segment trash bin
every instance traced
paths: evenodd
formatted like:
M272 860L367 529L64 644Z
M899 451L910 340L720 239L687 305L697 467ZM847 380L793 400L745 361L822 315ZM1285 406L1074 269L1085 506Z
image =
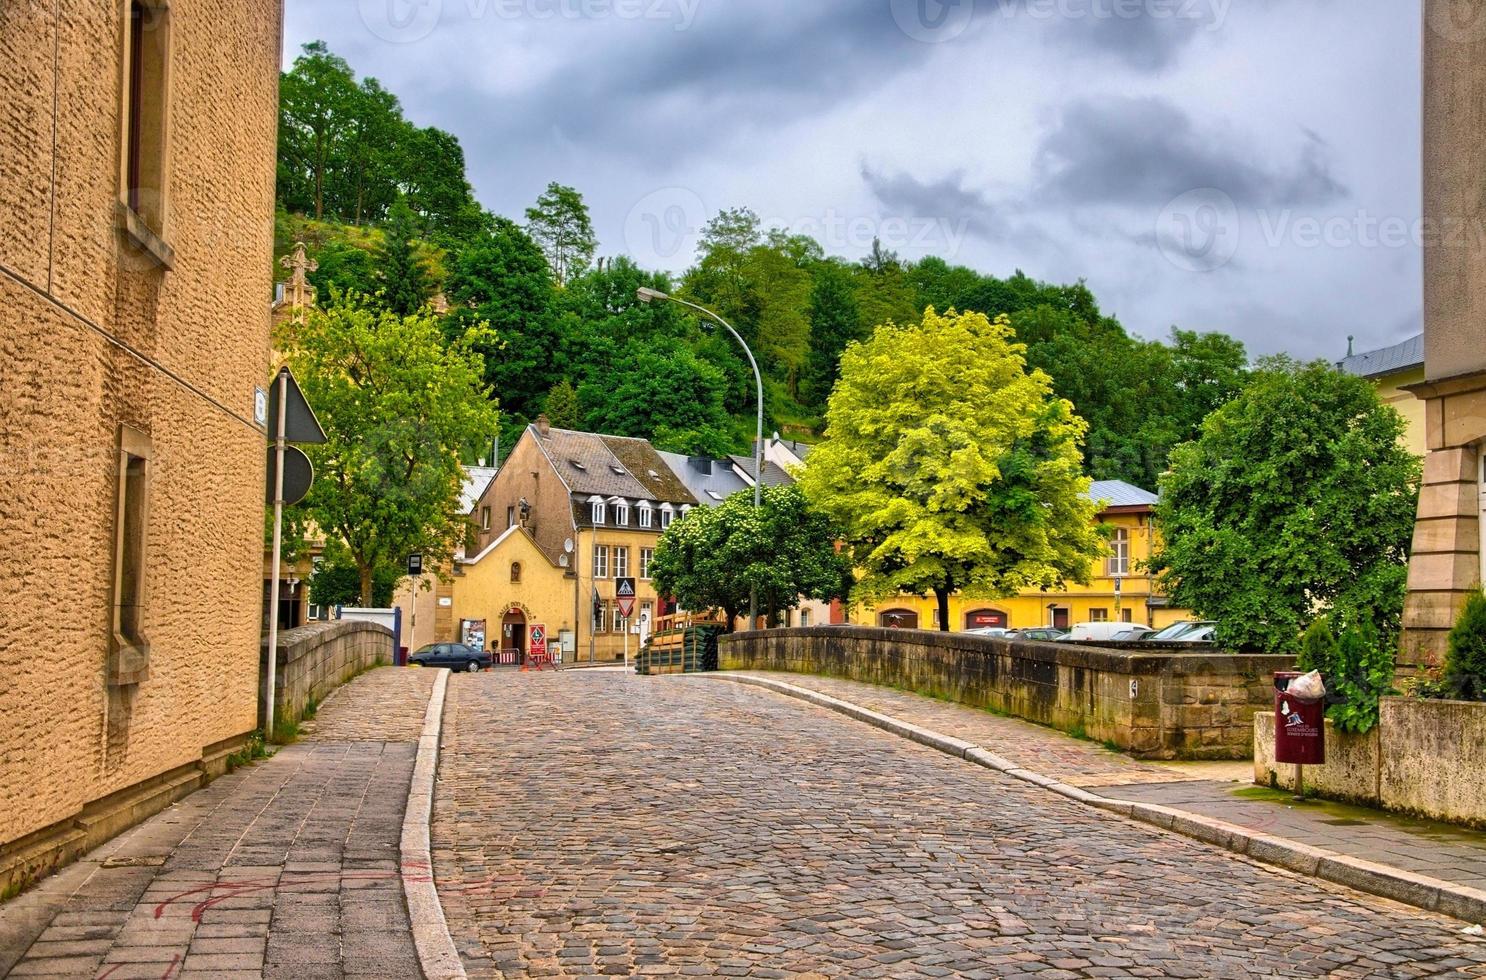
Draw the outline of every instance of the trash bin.
M409 649L405 646L399 646L395 655L395 665L399 667L404 667L408 665Z
M1280 672L1275 674L1275 761L1281 764L1320 765L1325 763L1325 699L1302 699L1288 693L1290 682L1305 675L1297 672Z

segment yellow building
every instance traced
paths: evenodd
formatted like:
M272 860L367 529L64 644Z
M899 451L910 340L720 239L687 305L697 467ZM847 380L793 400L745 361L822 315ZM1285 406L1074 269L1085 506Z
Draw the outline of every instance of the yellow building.
M490 650L508 663L518 662L529 652L532 627L543 626L553 652L565 645L572 648L579 618L581 597L576 574L550 559L527 528L518 525L507 529L475 557L457 563L455 577L449 592L453 632L438 639Z
M1160 628L1191 616L1187 611L1174 608L1155 588L1152 577L1142 566L1151 556L1155 533L1152 520L1157 496L1123 481L1096 481L1089 494L1101 505L1097 520L1112 527L1108 555L1098 564L1087 586L1073 584L1060 591L1030 591L1007 599L985 600L956 595L949 600L952 631L996 627L1017 629L1049 625L1064 629L1083 622L1122 621ZM851 621L864 624L911 629L939 629L938 612L935 597L902 596L890 601L851 611Z
M0 891L87 849L201 785L257 726L266 431L262 390L269 375L269 309L282 10L278 0L210 4L133 1L82 5L0 3L0 351L6 370L0 413L6 487L0 498L0 544L11 572L0 612Z
M636 651L664 608L650 581L650 565L661 532L699 502L648 441L552 428L544 416L528 428L472 510L476 524L474 565L458 564L446 594L448 615L439 615L439 639L460 641L466 620L487 623L501 648L526 651L528 630L539 615L557 640L558 612L573 629L569 662L617 661ZM617 592L620 582L633 580L636 592L631 617L623 617ZM564 573L560 583L517 541L525 537L548 565ZM511 581L513 563L521 563L521 582ZM533 583L524 581L529 571L538 577ZM524 529L525 535L510 535L512 528Z
M1350 353L1337 365L1341 370L1372 381L1377 388L1381 400L1400 413L1408 424L1404 444L1413 455L1424 457L1427 452L1425 402L1419 399L1409 387L1425 382L1425 362L1424 337L1420 334L1393 346L1359 354Z

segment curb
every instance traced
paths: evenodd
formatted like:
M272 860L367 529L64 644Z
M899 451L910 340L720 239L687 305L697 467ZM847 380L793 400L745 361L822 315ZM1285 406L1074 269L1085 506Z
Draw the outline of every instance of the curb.
M430 847L430 828L433 793L437 769L443 709L450 671L441 668L428 703L403 823L400 847L403 872L401 877L415 945L423 975L429 980L464 980L466 973L449 932L435 886ZM409 873L414 869L426 871L426 875L415 878Z
M742 675L716 673L691 676L762 688L831 710L907 739L1055 793L1066 798L1222 848L1255 861L1472 923L1486 923L1486 892L1253 831L1238 825L1165 806L1109 799L1020 767L970 742L947 736L815 691L771 679Z

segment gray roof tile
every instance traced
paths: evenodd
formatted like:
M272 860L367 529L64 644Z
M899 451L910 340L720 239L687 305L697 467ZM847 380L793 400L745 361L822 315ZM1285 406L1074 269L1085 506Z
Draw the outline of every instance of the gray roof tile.
M1347 373L1366 378L1371 378L1423 367L1425 363L1424 336L1420 334L1392 346L1353 355L1338 362L1338 368Z

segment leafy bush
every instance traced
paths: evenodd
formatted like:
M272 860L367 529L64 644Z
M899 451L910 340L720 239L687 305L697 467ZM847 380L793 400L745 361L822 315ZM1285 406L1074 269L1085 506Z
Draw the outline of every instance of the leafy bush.
M1332 617L1322 617L1311 624L1303 638L1299 666L1304 671L1319 670L1327 687L1327 716L1339 730L1359 734L1369 732L1378 723L1380 698L1392 692L1395 658L1392 646L1381 639L1371 615L1356 616L1356 622L1343 628L1338 638Z
M1457 700L1486 701L1486 593L1478 592L1469 599L1456 625L1449 636L1444 678L1432 693Z

